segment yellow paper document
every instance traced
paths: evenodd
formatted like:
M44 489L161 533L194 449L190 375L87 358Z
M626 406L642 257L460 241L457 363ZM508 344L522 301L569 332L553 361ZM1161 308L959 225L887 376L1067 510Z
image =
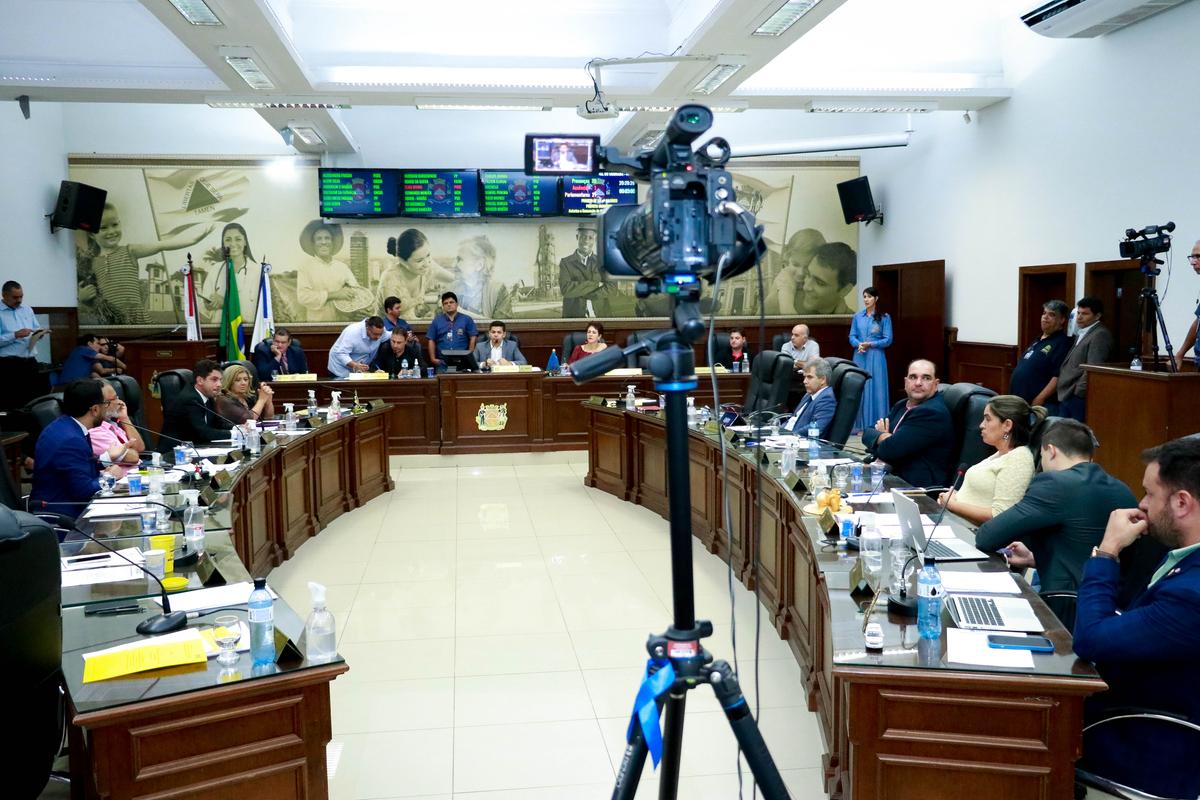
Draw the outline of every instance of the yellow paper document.
M125 645L84 655L85 663L83 675L83 684L161 668L194 663L204 663L207 659L204 644L198 632L192 637L165 641L149 639L134 646Z

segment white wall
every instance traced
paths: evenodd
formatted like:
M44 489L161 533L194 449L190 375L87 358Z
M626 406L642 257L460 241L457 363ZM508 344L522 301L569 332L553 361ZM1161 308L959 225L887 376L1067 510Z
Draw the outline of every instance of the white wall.
M51 235L45 215L53 210L61 181L67 177L61 106L56 103L33 103L30 120L24 120L16 102L0 101L0 138L4 151L0 161L0 217L5 223L5 262L0 272L0 281L14 279L23 285L27 304L34 306L74 306L76 302L74 255L70 230Z
M1187 329L1200 285L1185 257L1200 234L1200 149L1197 145L1200 96L1194 40L1200 29L1200 3L1189 3L1100 39L1053 41L1027 31L1017 22L1004 32L1006 77L1014 90L1014 98L981 111L969 126L957 114L940 113L920 118L918 134L907 150L865 152L861 163L886 214L885 227L868 226L860 237L860 277L869 281L872 264L944 258L947 264L949 324L958 326L960 340L1016 344L1017 268L1024 265L1078 262L1077 291L1083 292L1083 262L1119 258L1118 245L1126 228L1176 221L1173 275L1163 308L1176 346Z

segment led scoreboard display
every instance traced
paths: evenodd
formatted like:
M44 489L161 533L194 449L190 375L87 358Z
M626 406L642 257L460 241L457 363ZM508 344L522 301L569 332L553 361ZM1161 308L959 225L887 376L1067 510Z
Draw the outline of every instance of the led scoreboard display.
M470 217L479 215L479 178L477 170L403 170L400 177L403 185L402 215L418 217Z
M530 176L519 170L482 170L480 174L482 213L487 216L510 217L529 217L552 216L559 214L559 182L557 177L545 176Z
M621 173L601 173L596 177L564 176L562 180L562 214L569 216L585 215L592 216L600 214L609 206L632 204L637 204L637 185L634 177Z
M352 168L320 168L318 177L320 213L323 217L342 218L395 217L398 213L399 199L397 174L395 170L387 169Z

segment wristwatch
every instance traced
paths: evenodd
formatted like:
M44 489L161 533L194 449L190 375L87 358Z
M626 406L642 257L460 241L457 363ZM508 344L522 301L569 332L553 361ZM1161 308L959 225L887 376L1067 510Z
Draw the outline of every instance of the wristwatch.
M1099 546L1093 546L1091 553L1092 558L1100 557L1109 559L1115 562L1119 562L1119 557L1106 551L1102 551Z

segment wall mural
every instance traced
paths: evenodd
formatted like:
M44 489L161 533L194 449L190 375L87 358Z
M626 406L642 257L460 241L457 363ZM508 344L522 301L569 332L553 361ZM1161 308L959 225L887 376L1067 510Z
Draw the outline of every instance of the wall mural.
M480 319L532 320L651 317L665 315L666 298L636 299L631 282L610 281L597 267L595 219L449 220L323 221L317 217L316 163L286 169L259 160L73 156L69 163L69 179L108 190L108 204L98 233L76 232L79 323L108 326L167 325L181 322L182 267L192 254L202 323L219 322L226 289L220 248L231 248L243 318L253 318L262 261L270 262L276 322L289 324L343 322L381 311L383 298L394 295L403 301L403 316L411 321L427 321L439 310L438 297L445 289L457 292L463 310ZM858 162L814 162L734 171L739 201L763 223L770 252L763 265L766 313L788 317L851 313L856 305L857 228L843 222L834 184L858 176ZM758 277L753 271L722 284L719 313L734 316L758 314Z

